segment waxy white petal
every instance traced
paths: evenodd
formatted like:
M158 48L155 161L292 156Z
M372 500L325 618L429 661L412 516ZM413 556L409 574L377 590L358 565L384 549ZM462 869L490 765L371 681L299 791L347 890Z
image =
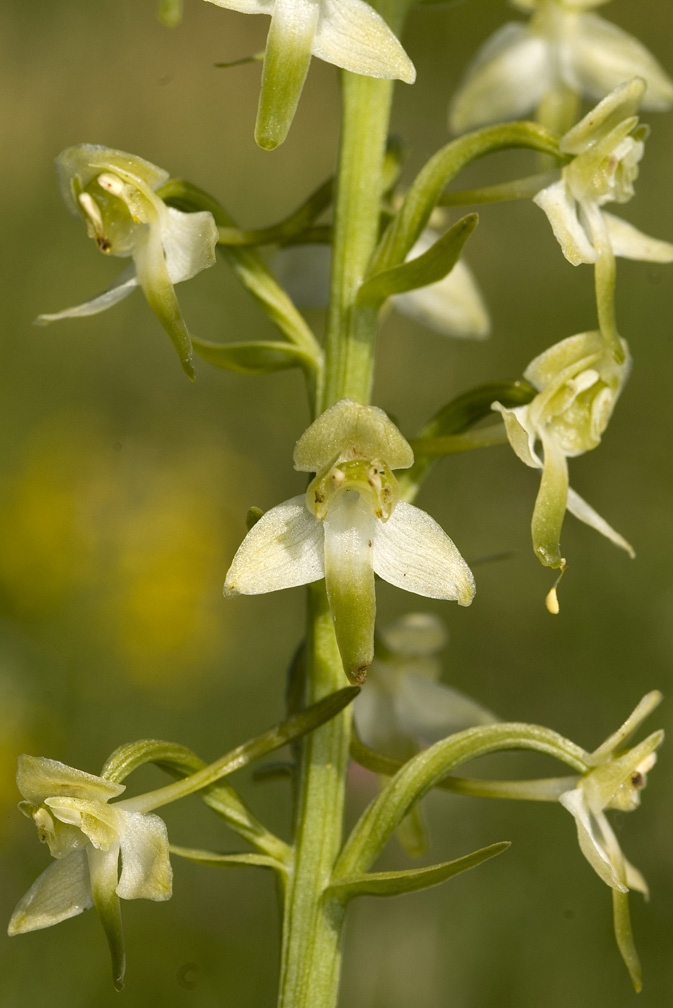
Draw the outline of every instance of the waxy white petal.
M530 412L527 406L517 407L510 409L495 401L491 408L501 413L505 425L507 436L511 446L519 458L528 466L534 468L542 468L543 463L534 450L535 442L537 438L537 432L530 419Z
M39 805L47 798L57 795L86 799L95 799L104 802L123 793L125 786L71 767L56 760L23 754L18 758L17 785L23 797L32 804Z
M597 823L588 806L581 787L560 794L559 801L575 818L580 848L586 858L602 880L609 886L621 892L627 892L629 887L620 879L615 867L605 849L603 839L597 832ZM612 832L603 814L600 813L603 819L603 828Z
M457 132L475 128L504 119L522 116L535 107L551 83L551 65L546 42L542 37L532 34L525 25L512 22L504 25L482 46L459 88L453 102L450 114L450 127Z
M172 207L165 207L161 222L161 240L166 259L166 268L170 279L173 284L190 279L198 273L216 263L215 249L220 235L211 212L184 213Z
M41 325L67 318L84 317L94 315L106 310L132 293L135 288L139 286L139 281L135 271L135 266L131 266L123 271L111 287L96 297L79 305L68 308L55 313L46 313L39 315L35 321Z
M567 508L574 516L606 537L616 545L626 551L631 557L635 557L635 552L632 546L617 532L588 504L572 489L572 488L568 488Z
M569 192L564 180L562 179L541 191L533 198L533 202L541 208L548 218L556 238L560 245L566 259L574 265L582 263L595 263L599 256L578 217L577 203Z
M664 263L673 262L673 244L646 235L627 222L603 210L602 215L614 255L634 260Z
M399 79L410 85L414 82L416 75L413 65L399 42L382 17L368 4L360 0L319 0L321 14L314 41L313 52L319 58L349 71L374 77Z
M8 931L9 935L14 935L51 926L76 915L93 906L93 902L86 854L84 850L74 852L67 857L53 862L37 879L19 902L9 922Z
M224 589L225 596L262 593L307 584L324 577L323 526L307 509L304 495L299 495L278 505L263 515L250 531L237 551L226 578Z
M399 502L388 521L378 523L374 545L374 571L386 581L405 590L428 597L454 600L465 607L471 603L475 593L474 579L468 566L452 541L435 521L425 511L405 502Z
M169 858L169 847L166 825L160 817L149 813L139 813L119 810L124 820L124 828L120 839L122 868L116 891L119 897L126 899L144 898L160 901L169 899L172 894L172 871Z
M413 464L413 452L409 444L383 410L377 407L360 404L348 399L342 399L319 416L297 441L294 452L294 466L297 470L318 473L337 458L341 461L357 459L382 459L391 469L408 468Z
M650 52L634 36L597 15L586 14L579 18L571 40L573 70L581 89L589 98L599 99L622 83L636 77L642 78L646 82L647 88L641 104L644 109L663 112L673 105L673 82Z

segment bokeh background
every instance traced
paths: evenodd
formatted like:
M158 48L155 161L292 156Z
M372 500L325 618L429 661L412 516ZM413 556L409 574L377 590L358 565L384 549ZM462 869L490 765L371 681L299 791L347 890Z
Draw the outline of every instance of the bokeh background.
M196 385L185 381L168 341L139 294L97 317L34 328L34 316L83 301L109 284L117 265L100 257L61 203L52 162L62 148L86 141L135 152L214 193L246 227L277 221L334 170L339 83L335 70L315 60L289 141L272 155L256 149L252 136L260 65L215 66L261 50L268 22L187 0L183 26L169 31L156 22L155 0L5 1L0 9L2 361L0 503L0 898L3 920L48 860L31 824L16 812L15 758L22 751L49 756L96 773L117 744L141 737L172 738L211 760L280 718L286 669L302 632L303 592L223 601L220 587L252 504L266 509L302 489L290 463L293 444L308 422L301 378L294 372L253 379L199 367ZM651 687L673 693L671 400L673 275L669 267L619 262L618 318L636 359L633 374L599 451L571 463L573 484L638 550L635 562L570 517L563 534L570 569L561 587L561 614L553 619L542 604L551 579L531 554L528 525L538 479L504 447L443 462L421 500L473 561L506 551L507 559L477 565L478 597L469 611L427 602L450 626L444 678L507 718L547 723L588 748L598 745ZM509 853L437 890L384 903L362 901L353 907L347 937L342 1003L350 1008L629 1007L635 998L611 938L611 896L579 854L573 823L563 808L434 796L425 800L436 859L448 859L495 840L513 840ZM1 1005L128 1006L263 1008L274 1004L278 922L272 881L264 872L223 871L177 862L174 897L168 904L130 903L123 906L130 963L123 995L112 990L104 938L92 911L48 930L0 942ZM537 207L509 204L486 208L468 251L494 317L493 338L483 343L449 341L391 313L381 334L375 402L395 415L408 437L451 396L485 380L519 376L529 359L555 341L595 325L591 269L567 265ZM445 141L449 94L478 44L513 12L500 0L474 1L413 10L404 42L419 71L415 88L399 87L393 127L408 143L407 178ZM639 1005L655 1008L670 1004L673 919L671 756L665 747L638 814L612 816L625 851L651 883L651 900L632 899L633 920L646 978ZM215 341L273 334L222 263L179 288L181 303L194 333ZM673 117L648 114L652 129L635 199L623 213L646 232L672 239ZM616 0L600 12L636 34L664 61L673 46L673 22L664 0ZM174 843L235 850L238 843L193 799L165 813ZM286 836L287 785L241 777L238 784L257 811ZM475 167L465 186L534 171L530 158L509 154ZM382 585L379 597L383 622L418 606L420 601ZM491 768L496 773L557 773L553 766L510 757ZM356 774L352 814L371 792L373 781ZM161 775L148 769L129 788L157 786ZM647 727L670 724L670 698ZM387 864L404 866L402 852L391 847Z

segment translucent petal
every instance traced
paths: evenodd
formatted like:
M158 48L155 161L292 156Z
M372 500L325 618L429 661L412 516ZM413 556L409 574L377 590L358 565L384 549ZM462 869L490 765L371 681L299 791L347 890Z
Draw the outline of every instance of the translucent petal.
M55 160L63 198L71 211L78 217L81 211L73 186L73 181L76 177L83 188L101 173L112 172L116 174L124 181L138 188L147 196L166 182L169 177L169 173L138 156L99 145L82 144L64 150Z
M276 0L206 0L219 7L233 10L238 12L250 14L262 14L271 15Z
M547 216L565 257L574 265L596 262L598 255L578 218L577 205L567 188L563 179L542 190L533 198L533 202L541 208Z
M374 545L374 569L377 574L390 583L405 590L428 597L455 600L461 605L469 605L474 597L475 589L472 573L455 545L433 518L420 509L405 502L399 502L388 521L377 523Z
M172 871L169 858L169 849L166 825L161 818L155 815L120 810L124 820L124 830L121 837L121 872L116 892L123 899L145 898L160 901L170 899L172 892Z
M572 67L582 91L594 99L599 99L619 85L636 77L642 78L647 86L642 102L642 108L657 111L664 111L670 108L673 101L673 82L653 56L635 37L613 24L596 15L586 14L579 18L570 45Z
M609 539L616 545L626 551L631 557L635 557L635 552L632 546L617 532L589 505L573 490L569 487L567 499L567 508L575 517L596 530Z
M23 754L18 759L17 785L20 792L26 800L36 805L40 804L47 798L56 795L98 800L104 802L121 794L126 788L122 785L68 766L58 761L42 757L35 757Z
M397 712L400 725L407 735L424 744L429 745L451 734L474 726L493 723L498 720L492 713L467 695L441 682L434 682L422 676L409 674L404 679L398 692Z
M531 526L534 551L543 565L555 568L562 567L565 562L560 550L560 542L561 530L566 510L568 487L568 473L566 456L554 437L543 437L544 461L542 477L534 509Z
M393 297L392 302L396 309L443 335L464 338L485 338L490 332L490 320L483 299L472 274L467 265L462 260L457 262L451 271L441 281ZM412 257L420 254L431 246L432 238L426 235L425 240L417 242L411 253Z
M584 797L582 787L560 794L559 801L575 818L578 834L578 839L581 851L602 880L610 887L622 892L628 892L627 886L620 880L615 868L597 835L593 818ZM611 831L606 819L605 826Z
M477 54L453 100L449 119L451 128L458 133L504 119L520 117L533 109L551 83L551 65L546 41L533 33L524 25L512 22L504 25L487 41Z
M642 79L635 78L617 86L561 138L560 148L563 152L573 154L582 153L602 139L628 119L636 116L643 99L646 86Z
M224 589L225 596L240 594L257 594L307 584L324 577L323 526L307 511L304 494L283 502L264 514L250 531L237 551L226 578Z
M530 420L530 414L528 406L517 407L513 409L509 409L494 401L491 408L501 413L505 425L507 436L511 446L519 458L527 465L541 470L543 463L534 450L537 434Z
M64 859L55 861L41 874L18 904L9 922L8 933L13 935L48 927L76 915L93 906L87 858L85 851L76 851Z
M409 444L383 410L376 407L363 405L344 398L328 409L312 423L296 443L294 454L294 467L300 471L319 472L337 457L342 461L356 459L383 460L391 469L408 468L413 464L413 453Z
M86 302L55 313L40 314L35 321L41 325L66 318L85 317L99 313L106 310L129 295L139 284L135 271L135 266L131 265L119 276L113 285L101 294Z
M165 207L165 212L161 216L161 240L166 259L166 267L170 280L175 283L187 280L215 263L215 250L219 236L217 227L211 213L207 212L184 213L171 207Z
M602 216L608 233L609 239L614 255L634 260L664 263L673 262L673 244L665 241L649 237L622 219L603 211Z
M414 82L416 74L412 63L396 37L381 16L363 0L320 0L320 16L313 46L314 55L345 70L379 78L398 79L410 84Z

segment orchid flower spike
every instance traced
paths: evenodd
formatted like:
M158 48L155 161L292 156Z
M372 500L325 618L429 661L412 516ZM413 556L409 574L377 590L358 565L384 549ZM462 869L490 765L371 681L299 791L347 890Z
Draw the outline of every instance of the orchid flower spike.
M613 890L614 927L618 945L636 990L641 988L640 967L631 932L626 894L632 888L648 896L647 885L641 873L627 861L605 814L606 810L632 811L639 806L641 792L646 783L646 776L656 762L656 748L663 742L664 731L656 731L632 749L623 750L623 743L660 701L662 695L655 691L646 695L623 726L587 759L594 768L581 778L577 786L559 796L559 801L575 818L581 851L599 877Z
M339 650L345 671L351 681L361 683L373 658L375 604L374 573L393 585L427 597L455 600L465 606L471 603L475 589L472 574L457 548L436 522L422 510L399 500L398 484L391 470L410 467L414 452L384 411L343 399L328 409L304 433L295 447L294 464L298 471L317 473L306 493L286 501L264 514L248 533L234 558L225 581L224 596L264 593L314 582L324 577Z
M104 254L133 258L133 265L123 272L112 286L94 299L57 313L39 315L37 322L43 324L65 318L89 316L103 311L130 294L137 286L141 287L150 307L170 337L186 374L193 379L191 340L174 291L175 284L188 279L214 263L218 231L211 212L184 213L166 205L156 192L169 178L168 173L140 157L101 146L80 145L62 151L56 162L62 193L68 208L85 221L88 233Z
M643 100L643 109L665 112L673 103L673 82L649 51L633 36L587 9L601 5L606 0L513 0L514 5L533 14L528 23L508 22L486 41L471 64L455 96L450 113L451 129L460 132L507 119L528 116L535 108L544 124L557 130L568 109L572 116L581 95L595 102L632 77L642 78L647 87Z
M601 209L608 202L626 203L632 198L648 128L638 124L637 112L645 93L645 81L637 78L616 88L560 139L560 150L573 158L562 170L561 179L539 192L533 200L546 214L565 257L573 264L597 262L602 253L631 259L665 263L673 261L673 244L648 237L628 223Z
M415 81L415 69L398 40L381 16L363 0L207 0L215 5L244 13L269 15L271 19L264 60L261 89L255 132L256 142L265 149L273 149L285 140L296 110L312 55L350 72L378 78L399 79L410 84Z
M95 906L110 946L114 983L118 990L123 987L125 959L119 899L145 898L160 901L169 899L172 892L172 876L166 827L157 815L124 810L123 803L107 804L125 790L124 786L46 758L23 755L19 759L17 783L24 800L18 806L26 816L34 820L40 840L48 845L55 862L41 874L16 907L9 924L8 933L14 935L51 926Z
M407 614L381 631L376 640L375 658L369 671L366 685L354 702L354 716L359 737L369 748L404 762L421 749L455 732L478 725L494 723L497 719L493 714L468 696L440 681L442 664L439 654L448 641L448 633L444 623L433 614L418 612Z
M624 363L617 363L598 331L573 335L549 348L531 362L523 376L540 391L529 404L510 409L495 401L491 407L502 414L508 439L516 454L525 464L543 471L532 520L532 536L535 553L543 565L564 570L567 563L561 553L560 536L566 509L633 556L633 548L569 487L567 459L584 453L598 446L629 372L630 360L627 347L623 340ZM542 444L543 460L534 449L537 439ZM548 603L554 612L555 594Z

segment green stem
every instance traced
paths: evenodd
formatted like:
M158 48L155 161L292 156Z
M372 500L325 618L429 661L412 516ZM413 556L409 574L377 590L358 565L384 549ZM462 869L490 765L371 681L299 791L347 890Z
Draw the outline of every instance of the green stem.
M325 340L325 382L318 409L323 411L341 398L347 397L364 404L370 402L378 312L370 306L356 306L355 301L358 290L365 276L378 239L381 199L386 183L384 176L387 137L394 81L346 73L343 77L343 108L334 227L331 293ZM406 14L407 0L382 0L374 5L397 35Z
M343 915L341 903L323 901L323 892L331 880L332 870L341 845L345 779L348 764L351 715L347 709L306 737L303 749L296 822L294 867L290 877L284 911L278 1008L329 1008L336 1004L340 966L340 937ZM345 682L323 581L309 586L308 686L310 698L320 698L342 687Z

